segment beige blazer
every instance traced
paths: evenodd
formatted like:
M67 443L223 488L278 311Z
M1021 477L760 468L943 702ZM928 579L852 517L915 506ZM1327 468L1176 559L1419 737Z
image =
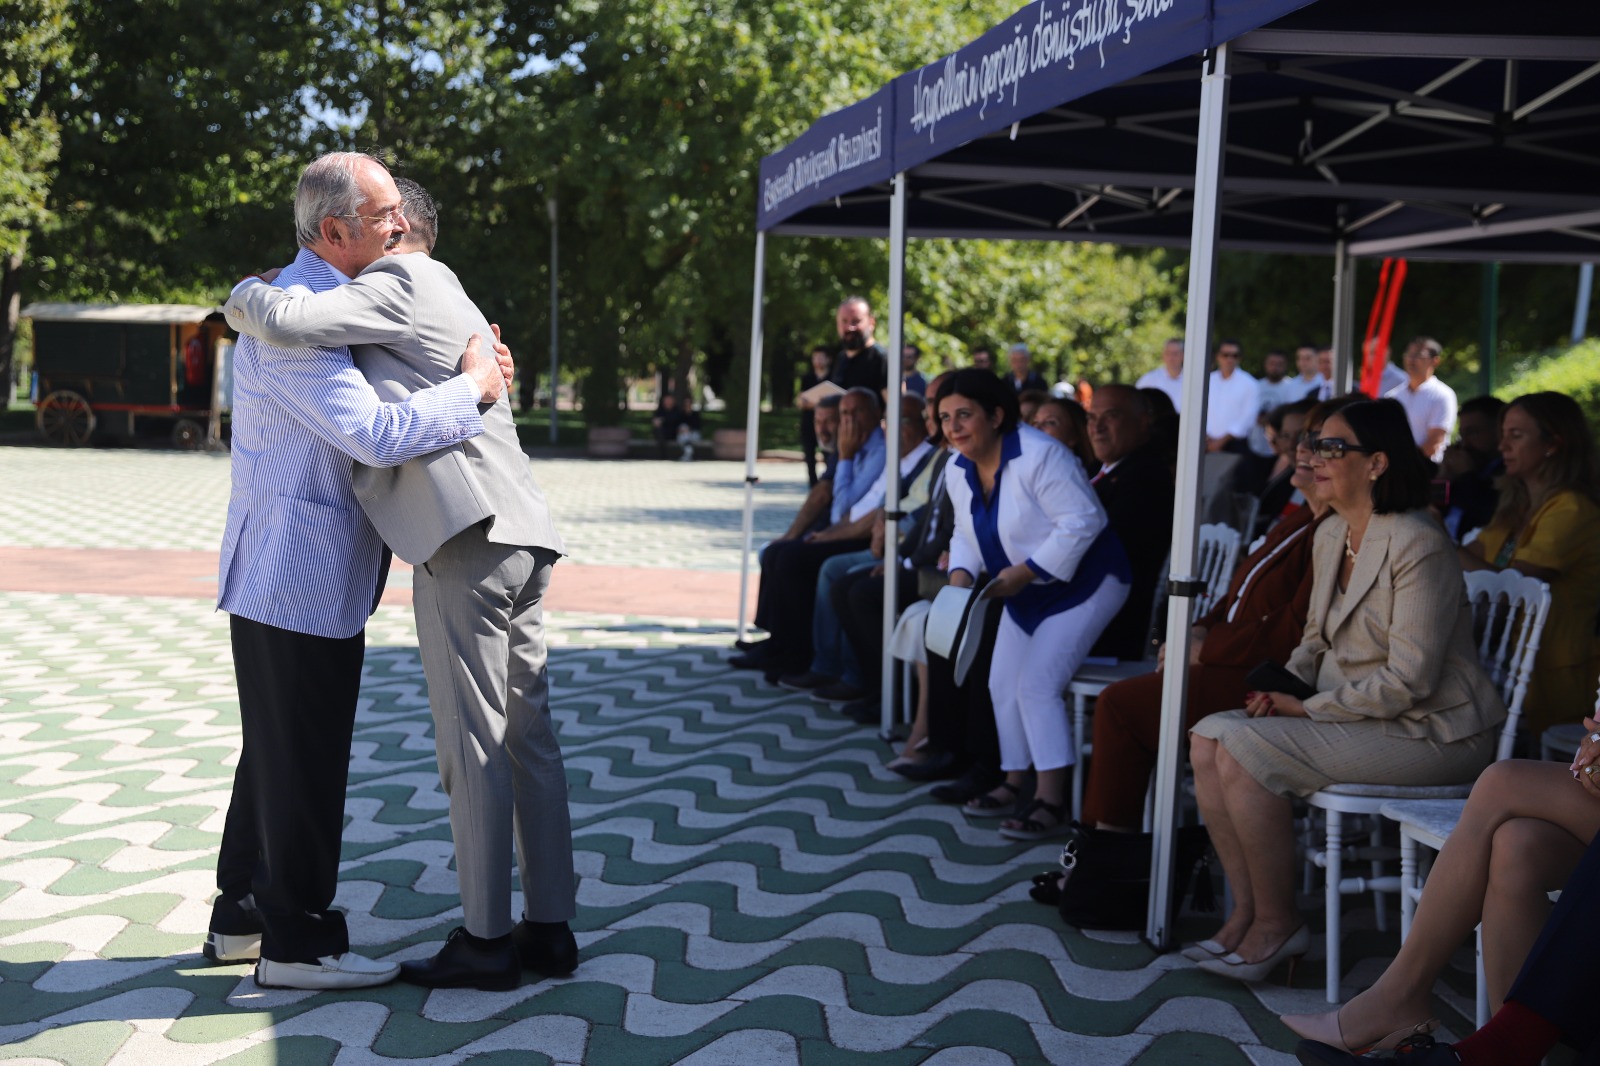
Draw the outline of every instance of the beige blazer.
M1501 699L1476 659L1463 575L1453 543L1426 511L1374 516L1370 521L1346 593L1336 610L1332 604L1345 547L1347 523L1335 513L1317 531L1313 552L1314 580L1306 628L1286 667L1320 691L1304 703L1313 720L1346 722L1381 718L1386 734L1449 743L1499 726L1507 716Z
M227 318L234 328L282 347L349 345L355 363L383 401L398 403L412 393L454 378L469 334L481 334L486 352L493 338L489 325L448 267L422 253L382 256L351 282L319 294L300 293L264 284L242 286L228 299ZM444 542L471 525L486 521L486 540L521 547L544 547L566 553L517 435L507 395L493 405L480 405L485 433L388 469L354 465L351 484L370 521L397 556L414 566L427 562Z

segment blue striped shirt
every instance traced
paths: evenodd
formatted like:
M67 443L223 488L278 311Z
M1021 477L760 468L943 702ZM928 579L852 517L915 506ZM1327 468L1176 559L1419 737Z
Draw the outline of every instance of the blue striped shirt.
M273 626L315 636L347 638L361 631L372 609L382 543L351 492L352 459L370 466L391 467L484 432L477 405L482 392L465 373L398 403L383 403L351 360L348 348L278 348L243 335L234 351L231 477L231 494L219 565L219 610ZM310 251L304 248L275 281L278 286L320 293L350 280Z

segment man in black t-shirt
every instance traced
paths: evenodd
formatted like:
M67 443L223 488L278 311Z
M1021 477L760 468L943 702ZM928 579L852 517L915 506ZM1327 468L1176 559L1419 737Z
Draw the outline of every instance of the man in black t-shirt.
M836 323L841 345L833 363L830 379L846 390L859 386L870 388L883 397L888 384L886 352L874 340L875 323L868 302L860 296L846 297L837 310Z

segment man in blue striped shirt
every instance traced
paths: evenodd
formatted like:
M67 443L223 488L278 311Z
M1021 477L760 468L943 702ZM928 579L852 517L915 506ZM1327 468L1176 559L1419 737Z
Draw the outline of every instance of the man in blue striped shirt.
M498 359L483 355L476 335L467 344L460 375L397 403L382 403L343 348L277 348L243 336L235 350L231 496L220 561L218 607L229 614L244 740L219 856L218 887L205 954L223 963L257 959L256 982L267 987L346 988L380 984L396 976L400 967L351 953L343 913L334 909L348 763L363 655L365 620L376 605L388 556L351 490L352 459L371 466L392 466L484 432L478 404L497 400L509 382L510 354L497 344ZM384 166L367 156L339 152L314 160L301 175L295 202L296 234L301 250L275 284L317 293L347 282L408 230L398 191Z

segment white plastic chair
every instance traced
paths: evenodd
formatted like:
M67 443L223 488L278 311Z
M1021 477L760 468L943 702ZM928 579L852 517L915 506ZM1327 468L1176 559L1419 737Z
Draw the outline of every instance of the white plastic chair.
M1156 660L1148 654L1145 659L1083 665L1069 682L1068 693L1072 702L1073 749L1076 754L1078 768L1072 776L1070 817L1076 819L1081 816L1084 781L1084 759L1093 751L1088 739L1089 705L1111 683L1154 672ZM1224 596L1237 563L1241 538L1239 532L1226 524L1212 523L1199 527L1197 568L1205 586L1204 591L1193 599L1191 623L1201 617ZM1163 586L1152 604L1152 630L1160 616L1165 596Z
M1401 898L1402 938L1408 930L1419 889L1406 881L1408 869L1413 882L1417 880L1417 845L1437 836L1431 829L1438 811L1410 820L1401 822L1401 876L1385 875L1381 866L1379 825L1372 830L1371 878L1344 878L1343 819L1345 815L1376 815L1388 807L1400 810L1402 800L1465 800L1472 787L1468 784L1444 786L1335 784L1308 797L1311 808L1325 812L1325 841L1322 849L1307 848L1306 860L1325 869L1326 943L1326 998L1337 1004L1341 974L1341 895L1373 891L1379 928L1386 928L1383 895L1397 892ZM1527 687L1551 599L1546 584L1512 571L1476 571L1466 574L1469 606L1473 613L1475 633L1482 629L1478 656L1509 710L1497 746L1496 762L1511 756Z

